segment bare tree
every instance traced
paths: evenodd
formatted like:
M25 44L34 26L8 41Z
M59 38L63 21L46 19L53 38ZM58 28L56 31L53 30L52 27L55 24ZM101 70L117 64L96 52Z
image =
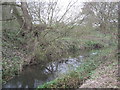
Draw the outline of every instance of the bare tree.
M28 10L27 2L21 2L21 8L23 12L24 21L26 29L31 31L32 29L32 18L29 13Z
M8 20L17 19L18 22L23 29L32 30L32 16L31 18L29 11L28 13L28 9L27 2L21 2L21 5L19 5L14 2L5 2L1 4L7 9L3 11L4 13L3 12L4 16L3 14L4 17L3 18L5 17L7 21ZM5 16L4 15L7 15L7 17Z
M58 4L58 0L51 0L53 1L46 2L42 1L38 2L32 2L28 3L29 9L30 12L32 16L34 21L39 23L39 24L43 23L41 24L48 24L46 25L51 26L53 24L62 22L66 21L66 18L70 18L70 15L69 17L65 17L69 15L67 14L71 14L69 12L73 6L77 3L77 0L73 2L72 1L68 3L68 4L65 10L61 16L60 13L62 12L62 8L61 10L60 7Z
M115 25L117 22L117 3L115 2L88 2L90 3L85 3L83 9L83 14L88 14L86 13L90 12L86 21L86 23L93 24L91 26L95 25L99 26L100 30L103 31L101 30L105 31L111 28L111 26Z

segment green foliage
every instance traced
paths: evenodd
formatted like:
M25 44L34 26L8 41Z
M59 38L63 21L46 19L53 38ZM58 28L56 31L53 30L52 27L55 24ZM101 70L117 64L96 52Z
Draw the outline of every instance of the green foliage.
M115 50L115 47L110 47L112 48L108 48L101 50L96 50L99 54L93 57L94 56L91 56L87 58L86 59L75 71L71 71L66 74L62 76L57 78L57 79L54 80L44 84L38 87L38 90L41 88L69 88L67 87L71 88L75 88L80 85L77 84L80 83L82 84L84 82L81 82L87 79L93 75L94 71L100 64L106 62L102 59L105 55L109 57L108 58L107 57L106 61L110 60L111 57L113 58L111 60L115 57L113 56L110 57L108 56L112 54L111 53ZM70 83L73 82L72 84Z
M97 42L93 41L89 41L85 43L87 46L91 46L97 44Z
M97 47L111 46L115 46L117 45L117 41L114 34L113 36L112 33L117 32L116 25L114 25L108 24L112 26L107 28L112 30L108 30L107 29L108 35L104 29L102 30L97 31L96 28L92 27L93 22L97 22L96 21L91 15L87 15L87 20L85 20L85 25L74 25L74 26L68 23L62 22L57 22L51 25L53 29L47 29L47 23L45 26L41 24L42 25L38 24L34 25L36 27L34 31L33 29L32 32L28 33L27 30L22 30L19 24L16 20L2 22L3 35L2 39L2 45L3 63L2 61L3 69L3 78L4 80L8 80L8 79L16 74L18 74L22 66L26 64L24 63L25 59L28 63L29 61L30 60L34 60L37 62L44 62L48 63L48 62L57 60L66 56L70 54L71 52L74 53L80 50L81 49L85 50L86 49L94 49ZM76 71L70 71L66 76L47 83L39 87L40 88L55 87L69 88L67 87L74 87L76 86L78 81L80 80L81 82L87 78L91 76L93 70L102 62L101 59L102 56L105 55L111 51L110 49L107 49L103 51L98 51L99 55L93 58L91 57L87 60L79 67L78 67ZM85 14L92 8L87 8L89 9L85 9ZM28 57L33 57L28 60L28 62L27 60ZM36 33L39 35L35 36L35 34ZM103 31L102 34L100 31ZM106 33L105 36L103 33ZM79 23L79 20L75 20L78 21ZM115 14L116 16L115 12L113 15ZM69 83L72 82L74 83Z
M2 70L3 82L7 81L8 80L12 77L18 74L19 74L23 60L23 54L26 53L22 50L24 50L24 46L22 46L26 44L26 39L24 38L23 37L21 34L20 28L18 23L15 21L11 21L9 22L3 22L2 41L2 57L3 55L2 61L3 59L2 64Z
M85 49L92 49L90 50L95 49L99 49L104 47L104 45L96 41L87 41L87 43L86 41L84 45Z
M3 82L5 80L7 80L13 76L17 75L18 73L19 75L20 67L21 62L19 60L15 60L13 57L14 60L10 61L12 60L2 59L4 60L2 65L3 67L2 66L3 70L2 74L4 79L3 78Z
M36 48L34 52L35 58L36 60L41 61L46 60L45 53L40 46Z

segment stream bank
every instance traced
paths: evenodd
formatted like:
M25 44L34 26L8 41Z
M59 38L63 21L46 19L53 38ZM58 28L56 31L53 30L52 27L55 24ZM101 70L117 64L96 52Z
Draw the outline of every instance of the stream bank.
M36 52L38 53L30 56L32 57L30 57L26 55L27 58L24 57L24 55L18 52L17 51L17 55L16 56L16 52L14 56L16 57L12 57L12 62L11 60L10 62L11 59L7 58L9 59L4 59L3 57L3 64L2 79L2 83L4 84L11 79L17 75L18 75L27 67L33 66L36 65L41 64L42 67L46 66L46 64L52 61L58 61L60 62L65 61L59 58L65 58L69 56L73 56L77 53L82 52L83 54L86 50L97 49L96 46L96 45L100 47L102 46L103 48L104 43L103 45L98 42L94 41L90 41L89 40L85 41L85 43L78 44L74 43L71 45L67 45L70 47L66 50L62 50L67 52L60 52L60 54L55 54L58 52L56 51L51 52L50 49L48 52L44 53L41 51L39 51L40 46L37 50L39 50ZM28 62L31 60L27 60L31 58L32 58L32 62Z
M63 76L63 75L72 71L75 71L84 61L84 59L89 58L91 55L92 57L98 54L95 50L91 51L86 51L79 53L73 55L68 57L69 58L63 58L57 61L51 62L50 61L47 65L46 63L46 67L41 66L41 64L37 65L29 66L25 67L25 68L20 75L18 75L14 77L5 84L4 83L3 88L36 88L40 85L44 85L43 84L51 81L57 78L58 77Z
M105 63L106 60L106 62L110 62L114 61L117 65L116 60L117 60L116 55L117 55L116 52L117 48L112 46L113 47L104 48L106 49L98 50L98 53L100 54L98 54L93 57L92 56L88 58L86 58L86 60L74 71L72 71L66 74L61 77L59 77L54 80L44 84L38 87L38 89L39 90L39 88L80 88L80 86L82 86L85 82L85 81L90 79L93 75L94 76L95 71L98 67L99 69L99 66ZM108 87L117 87L115 86L105 86ZM105 71L102 68L103 72ZM108 67L107 65L106 67ZM86 87L87 89L87 86Z

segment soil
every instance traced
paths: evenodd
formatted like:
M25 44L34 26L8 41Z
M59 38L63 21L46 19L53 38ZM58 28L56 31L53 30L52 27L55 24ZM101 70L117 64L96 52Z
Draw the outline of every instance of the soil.
M118 64L114 63L118 61L114 60L111 60L113 61L108 61L105 63L100 65L94 72L90 79L89 79L84 82L85 83L81 85L80 88L118 88L119 84L118 79L117 81L118 77L117 79L118 69Z

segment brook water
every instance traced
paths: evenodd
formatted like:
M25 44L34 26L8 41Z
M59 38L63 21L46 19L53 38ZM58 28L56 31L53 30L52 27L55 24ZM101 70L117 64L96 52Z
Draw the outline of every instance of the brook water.
M47 64L46 67L47 68L41 68L41 65L32 66L28 67L26 67L22 73L20 75L16 76L10 80L5 84L4 83L3 88L35 88L39 85L41 85L54 79L58 77L62 74L64 74L70 71L70 70L74 70L83 62L85 58L89 57L90 55L94 55L92 56L99 54L96 52L83 52L85 53L81 52L83 53L78 53L80 54L74 57L64 58L63 58L60 60L56 62L52 62Z

